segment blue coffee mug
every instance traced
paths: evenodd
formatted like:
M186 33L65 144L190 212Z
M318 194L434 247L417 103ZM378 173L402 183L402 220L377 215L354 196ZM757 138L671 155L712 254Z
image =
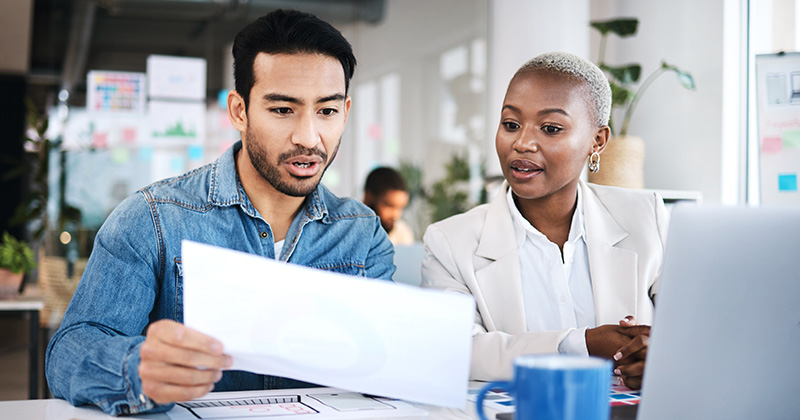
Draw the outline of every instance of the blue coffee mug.
M514 398L516 411L514 417L519 420L608 420L610 415L609 393L612 374L612 364L609 360L588 356L554 355L524 355L514 359L514 378L510 381L491 382L484 386L478 395L476 407L480 419L486 420L483 405L484 398L489 390L500 389L505 390Z

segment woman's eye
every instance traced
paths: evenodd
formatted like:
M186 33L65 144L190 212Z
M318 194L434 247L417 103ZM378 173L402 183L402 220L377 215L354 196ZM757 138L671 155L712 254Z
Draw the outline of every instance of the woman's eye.
M520 128L520 125L515 122L509 121L505 122L502 123L502 124L506 129L510 131L514 131Z
M561 128L551 125L546 125L542 127L542 129L543 131L549 134L553 134L558 132L561 131Z
M323 115L330 116L335 114L339 111L338 110L331 108L325 108L327 109L323 109L320 111Z

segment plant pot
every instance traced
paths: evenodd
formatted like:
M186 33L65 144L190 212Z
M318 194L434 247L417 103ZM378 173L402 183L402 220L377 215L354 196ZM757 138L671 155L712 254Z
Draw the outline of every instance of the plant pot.
M605 185L640 189L644 187L644 176L643 172L645 153L645 144L641 137L628 135L626 136L615 136L610 139L600 157L600 170L595 173L589 172L588 177L589 182Z
M24 276L24 272L14 273L9 270L4 268L0 268L0 299L6 299L18 296L19 290Z

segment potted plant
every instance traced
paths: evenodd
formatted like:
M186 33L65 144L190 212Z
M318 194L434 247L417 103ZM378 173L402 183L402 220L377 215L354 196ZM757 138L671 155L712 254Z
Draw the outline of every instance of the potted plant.
M33 252L27 244L11 236L8 232L4 232L0 246L0 298L5 298L15 296L19 291L24 275L29 273L36 265Z
M691 90L695 89L694 79L689 73L663 61L639 86L635 87L640 78L642 67L636 63L619 66L610 66L605 61L605 52L608 33L613 33L620 37L628 37L636 34L638 27L638 18L622 18L605 21L591 21L590 26L601 33L598 64L608 77L612 93L612 116L609 123L613 137L602 154L603 168L600 172L589 173L589 181L601 184L635 188L643 188L644 143L642 139L628 134L629 124L640 99L649 86L661 75L668 72L673 72L682 86ZM619 110L623 117L621 126L617 126L614 117L614 110Z

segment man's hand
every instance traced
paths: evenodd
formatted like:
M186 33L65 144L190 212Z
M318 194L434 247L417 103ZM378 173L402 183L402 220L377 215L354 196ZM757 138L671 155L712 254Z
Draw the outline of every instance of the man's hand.
M204 395L212 390L215 383L222 378L222 369L232 366L232 358L223 353L223 347L220 342L211 337L171 320L159 320L148 327L145 340L140 350L141 361L138 369L144 393L152 400L159 404L190 400Z

